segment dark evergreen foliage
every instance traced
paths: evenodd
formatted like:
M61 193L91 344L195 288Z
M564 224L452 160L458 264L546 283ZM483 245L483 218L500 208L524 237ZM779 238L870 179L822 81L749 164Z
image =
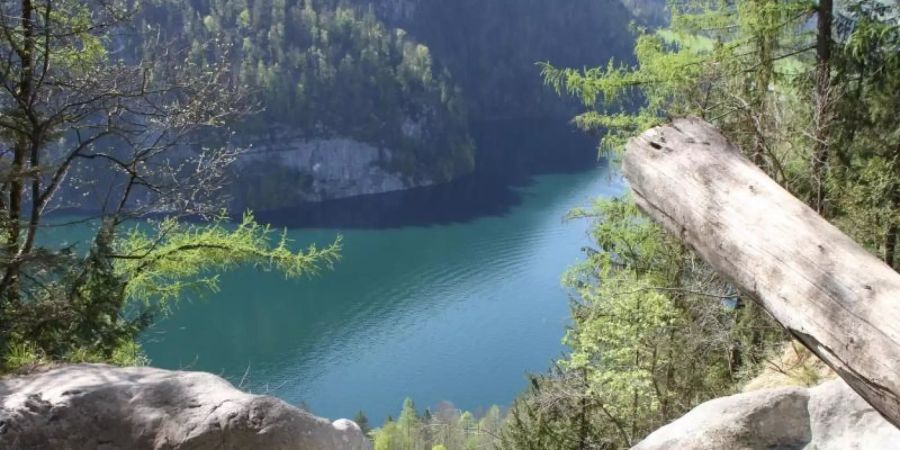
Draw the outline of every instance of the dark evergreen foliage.
M193 60L202 61L224 57L229 61L238 83L253 91L262 111L238 127L238 139L245 142L288 136L319 137L346 136L395 152L393 170L403 174L424 176L437 181L444 181L473 169L474 152L460 91L447 72L435 64L428 48L412 39L405 31L385 26L371 11L336 0L193 0L187 1L154 0L142 3L139 26L143 36L162 35L172 46L189 48ZM149 53L160 49L146 48Z

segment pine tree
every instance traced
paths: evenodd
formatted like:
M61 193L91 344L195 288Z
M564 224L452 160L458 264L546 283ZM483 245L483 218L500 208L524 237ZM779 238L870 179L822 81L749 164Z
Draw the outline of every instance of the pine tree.
M364 435L368 435L372 430L369 424L369 421L365 413L361 410L356 413L353 420L360 428Z

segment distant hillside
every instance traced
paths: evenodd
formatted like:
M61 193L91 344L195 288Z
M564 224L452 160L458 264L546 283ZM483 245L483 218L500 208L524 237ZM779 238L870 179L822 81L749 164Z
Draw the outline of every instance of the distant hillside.
M163 33L191 49L192 58L211 59L226 51L241 82L257 92L257 99L265 110L242 128L245 134L269 137L277 129L311 138L346 137L395 151L391 169L406 174L427 173L428 177L440 181L471 170L473 149L468 133L464 106L448 72L435 72L429 49L409 37L408 33L387 27L371 13L344 6L337 0L244 0L228 1L206 0L151 0L143 6L143 28ZM213 52L203 44L218 41Z
M235 208L272 209L304 202L363 195L447 182L474 170L476 158L469 125L475 120L552 118L567 121L578 108L544 86L536 63L546 61L562 66L593 66L611 57L628 61L633 37L628 26L634 16L617 0L295 0L150 0L143 2L138 28L146 36L188 51L191 58L203 62L226 57L237 80L253 92L263 111L240 125L232 144L255 147L255 155L238 165Z
M570 117L574 112L569 101L561 98L544 87L534 63L546 61L565 67L594 66L604 63L610 58L626 61L631 60L633 39L629 26L635 16L618 0L430 0L352 0L359 5L370 5L377 15L389 23L409 30L412 36L429 46L438 62L445 65L461 85L472 117L478 119L557 117ZM626 0L645 9L661 0Z

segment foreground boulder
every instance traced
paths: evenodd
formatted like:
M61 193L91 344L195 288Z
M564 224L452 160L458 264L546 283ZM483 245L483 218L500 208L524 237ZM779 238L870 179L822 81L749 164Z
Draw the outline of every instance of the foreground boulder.
M169 371L147 367L121 368L104 365L71 365L25 376L0 378L0 449L191 449L360 450L370 448L370 444L356 424L348 420L329 421L314 416L273 397L251 395L238 390L225 380L209 373Z
M702 404L674 422L655 431L632 449L639 450L675 450L682 449L737 450L775 449L782 450L835 450L900 449L900 430L887 421L843 381L836 379L813 388L791 387L750 392L712 400Z

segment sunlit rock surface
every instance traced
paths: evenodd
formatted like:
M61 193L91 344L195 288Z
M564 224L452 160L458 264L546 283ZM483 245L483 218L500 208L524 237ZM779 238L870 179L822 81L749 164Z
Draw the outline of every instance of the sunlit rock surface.
M0 378L0 449L234 449L311 450L361 450L371 448L368 441L355 423L344 419L333 422L314 416L273 397L252 395L242 392L223 379L208 373L168 371L154 368L119 368L103 365L71 365L25 376Z
M657 430L636 446L635 450L672 450L685 449L734 450L764 449L793 450L831 450L900 449L900 431L884 419L841 380L836 379L810 389L798 387L761 390L712 400L702 404L674 422Z

